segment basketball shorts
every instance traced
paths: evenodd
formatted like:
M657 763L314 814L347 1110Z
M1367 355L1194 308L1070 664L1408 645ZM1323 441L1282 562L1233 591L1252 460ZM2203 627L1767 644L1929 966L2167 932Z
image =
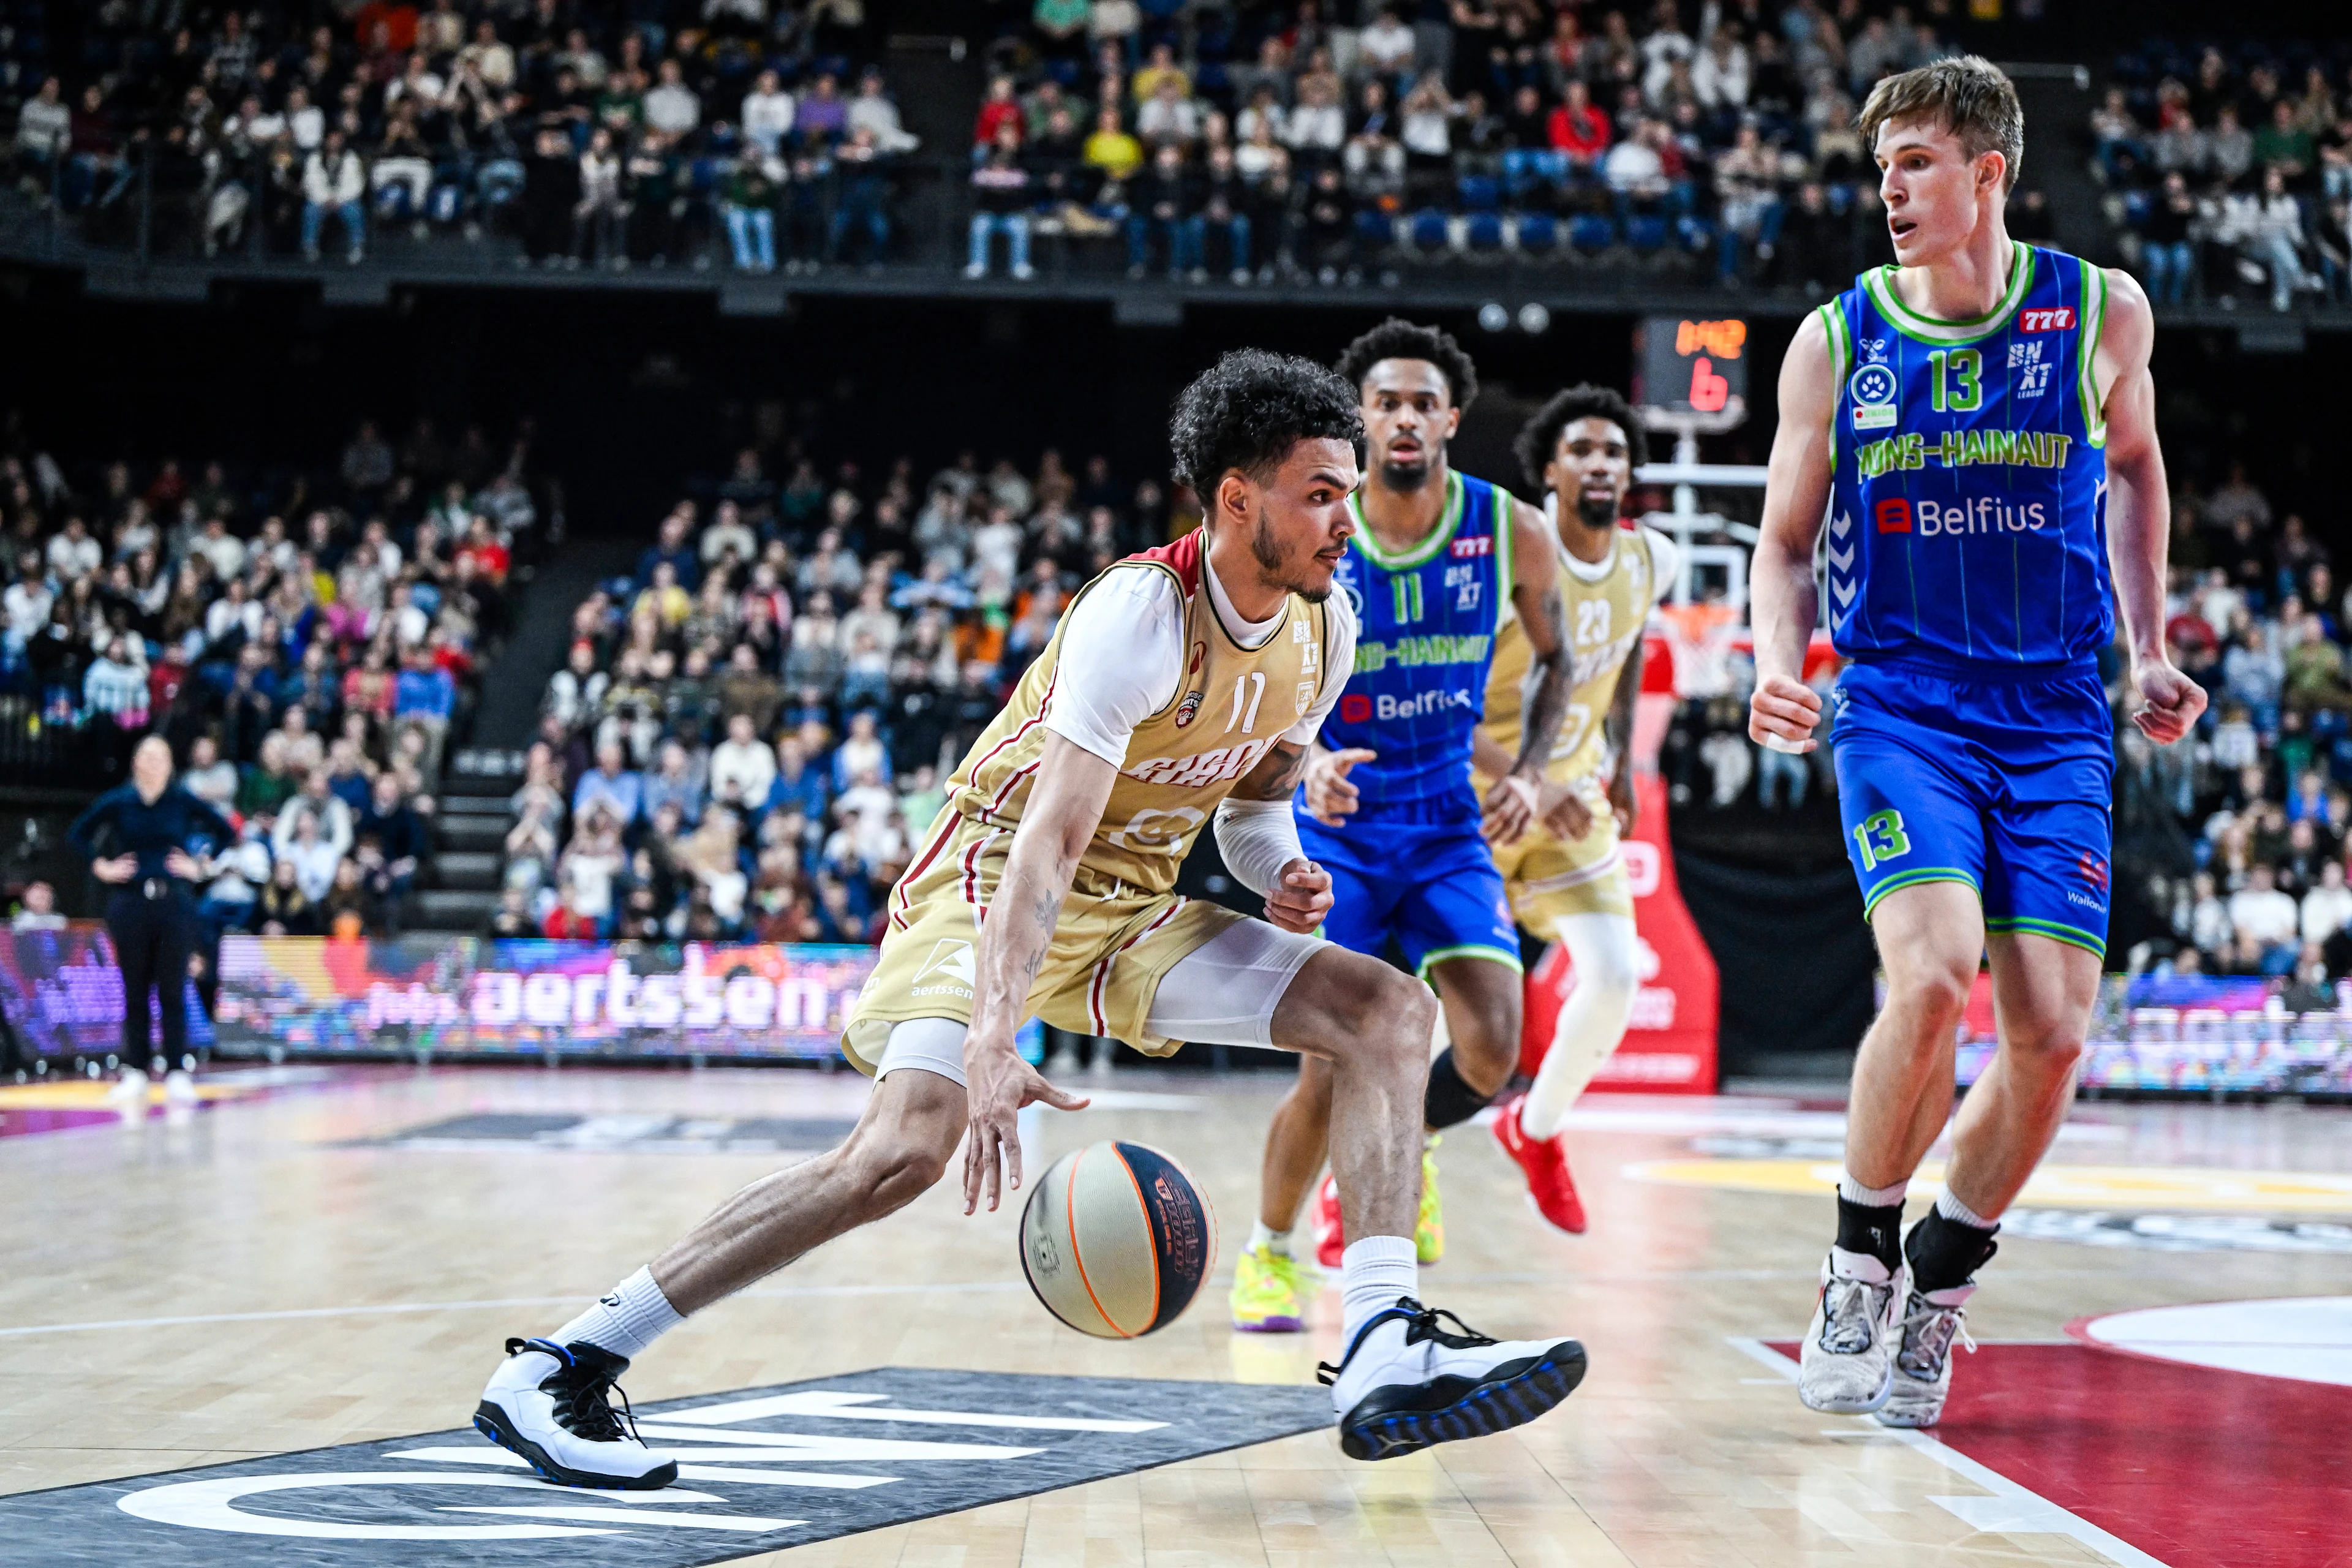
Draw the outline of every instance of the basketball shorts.
M1586 779L1582 794L1592 822L1581 838L1565 841L1538 824L1515 843L1494 849L1494 859L1504 879L1510 909L1519 924L1540 938L1557 941L1563 916L1610 913L1631 921L1634 916L1633 899L1622 852L1616 815L1598 777Z
M1029 996L1030 1010L1047 1024L1074 1033L1115 1037L1149 1055L1168 1055L1186 1041L1265 1046L1275 1001L1322 943L1199 900L1143 891L1099 875L1081 863ZM872 1077L880 1066L895 1024L919 1019L947 1019L968 1026L973 1007L981 925L1009 855L1013 833L961 822L940 854L902 878L889 902L888 926L871 973L845 1026L842 1047L852 1065ZM1183 996L1159 997L1161 981L1190 957Z
M1428 824L1393 816L1350 817L1343 828L1329 828L1302 814L1297 819L1302 847L1332 877L1334 903L1320 931L1325 938L1348 950L1379 957L1394 940L1409 967L1423 978L1435 963L1459 958L1488 959L1519 972L1518 944L1494 859L1479 833L1477 819L1449 811L1447 820Z
M1966 678L1907 665L1853 664L1831 698L1831 734L1847 856L1857 871L1867 918L1887 895L1906 887L1938 881L1964 883L1978 892L1989 933L2042 935L2103 955L2107 930L2114 763L2110 712L2095 667L2057 675L2017 679Z

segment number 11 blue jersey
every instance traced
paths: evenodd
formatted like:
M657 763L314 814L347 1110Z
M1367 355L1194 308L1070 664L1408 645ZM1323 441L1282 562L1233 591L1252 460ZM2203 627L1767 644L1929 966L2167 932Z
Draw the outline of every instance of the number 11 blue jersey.
M1472 737L1481 719L1499 615L1511 589L1511 498L1495 486L1449 470L1447 504L1441 523L1426 541L1400 555L1383 551L1356 511L1358 528L1334 577L1357 611L1359 630L1354 668L1339 704L1322 727L1321 742L1332 750L1359 747L1377 752L1376 761L1357 766L1349 776L1360 792L1359 819L1402 813L1425 822L1477 814L1469 779Z

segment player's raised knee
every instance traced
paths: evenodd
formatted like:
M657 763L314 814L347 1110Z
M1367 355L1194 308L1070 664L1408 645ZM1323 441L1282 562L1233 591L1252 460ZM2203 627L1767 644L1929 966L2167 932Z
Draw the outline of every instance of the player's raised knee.
M2014 1062L2051 1078L2072 1073L2085 1048L2085 1031L2083 1021L2072 1016L2004 1020L2003 1047Z
M1966 1007L1978 972L1974 960L1941 959L1929 955L1915 957L1898 966L1890 965L1888 975L1888 1007L1915 1013L1933 1022L1957 1021Z
M1598 943L1590 955L1580 953L1575 977L1578 988L1592 987L1598 993L1630 1004L1638 991L1641 981L1638 955L1632 942Z
M956 1143L925 1129L890 1126L861 1128L845 1152L852 1166L856 1189L866 1194L876 1212L887 1213L903 1205L942 1180Z
M1439 1004L1433 993L1419 980L1383 967L1377 984L1363 988L1356 1033L1368 1039L1380 1037L1396 1045L1399 1049L1425 1057L1437 1023Z

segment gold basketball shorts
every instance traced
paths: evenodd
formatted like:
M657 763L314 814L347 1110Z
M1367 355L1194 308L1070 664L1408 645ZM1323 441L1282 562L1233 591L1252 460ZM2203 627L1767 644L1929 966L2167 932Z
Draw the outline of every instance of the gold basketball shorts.
M1030 1009L1049 1025L1078 1034L1115 1037L1149 1055L1169 1055L1183 1042L1154 1035L1148 1025L1160 983L1176 964L1237 924L1258 923L1221 906L1171 893L1150 893L1097 876L1082 863L1062 908L1052 942L1030 994ZM845 1028L842 1046L852 1065L873 1076L895 1024L917 1018L947 1018L968 1025L972 1012L980 930L1012 846L1013 831L958 819L931 853L919 858L894 890L879 956Z
M1514 844L1494 849L1496 864L1505 879L1507 897L1518 924L1542 939L1556 940L1559 917L1597 912L1633 918L1633 897L1619 838L1617 821L1602 790L1595 780L1583 793L1593 817L1591 826L1581 839L1561 840L1538 825Z

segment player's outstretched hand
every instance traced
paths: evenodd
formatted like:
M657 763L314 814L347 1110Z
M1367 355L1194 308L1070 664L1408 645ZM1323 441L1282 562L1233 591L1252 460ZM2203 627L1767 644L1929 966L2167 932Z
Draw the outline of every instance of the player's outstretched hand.
M1332 881L1328 872L1311 860L1295 858L1285 867L1274 889L1266 896L1265 919L1279 929L1307 935L1318 928L1333 904Z
M1489 789L1482 806L1481 836L1492 846L1504 846L1516 842L1539 816L1543 796L1541 781L1516 773L1505 775Z
M2165 659L2136 666L2132 676L2141 699L2141 706L2132 714L2132 721L2147 738L2159 744L2170 744L2183 738L2206 709L2208 699L2204 689Z
M1317 821L1328 827L1343 827L1345 817L1358 810L1360 792L1347 778L1353 765L1375 760L1376 752L1365 748L1348 748L1336 752L1312 751L1301 781L1307 810Z
M1799 753L1811 752L1817 743L1812 733L1821 718L1822 705L1820 695L1796 679L1776 674L1761 679L1751 698L1749 736L1754 742L1779 751Z
M1054 1087L1019 1056L1008 1037L1001 1045L975 1048L968 1038L965 1059L969 1124L965 1145L964 1214L974 1213L984 1187L988 1210L996 1211L1000 1201L1000 1166L1013 1191L1021 1187L1022 1149L1016 1120L1020 1110L1039 1100L1062 1110L1084 1109L1090 1100Z

